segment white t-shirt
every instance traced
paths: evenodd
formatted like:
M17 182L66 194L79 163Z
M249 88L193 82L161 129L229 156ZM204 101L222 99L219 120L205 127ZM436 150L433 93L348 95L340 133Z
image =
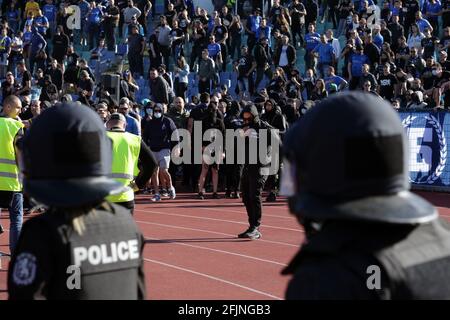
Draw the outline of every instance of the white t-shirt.
M282 46L281 53L279 61L279 66L284 67L282 66L287 66L288 64L287 50L288 46Z

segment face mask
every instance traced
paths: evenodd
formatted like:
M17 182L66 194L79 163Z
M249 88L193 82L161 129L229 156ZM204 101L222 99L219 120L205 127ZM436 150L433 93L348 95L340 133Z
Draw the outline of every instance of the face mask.
M162 117L162 113L160 112L155 112L154 115L154 117L158 119Z
M438 73L437 70L432 70L432 74L433 76L437 76Z
M154 115L153 114L153 110L151 108L147 108L149 109L146 109L147 114L150 116Z

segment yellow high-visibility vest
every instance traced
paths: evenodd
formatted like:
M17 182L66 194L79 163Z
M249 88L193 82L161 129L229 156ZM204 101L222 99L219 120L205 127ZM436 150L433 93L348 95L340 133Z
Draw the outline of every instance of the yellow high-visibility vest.
M5 191L22 191L22 185L19 179L19 169L16 163L16 158L14 141L17 134L24 126L21 122L13 119L0 117L0 190Z
M139 136L125 132L120 132L108 131L107 134L111 139L113 148L112 153L112 172L110 177L121 183L125 186L129 186L130 184L138 174L139 170L137 165L140 151L141 139ZM106 199L112 202L126 202L134 200L134 190L128 187L128 190L120 194L108 196Z

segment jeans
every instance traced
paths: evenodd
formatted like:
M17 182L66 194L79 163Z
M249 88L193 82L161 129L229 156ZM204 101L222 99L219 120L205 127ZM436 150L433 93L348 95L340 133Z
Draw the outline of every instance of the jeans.
M89 27L88 44L89 50L91 50L95 48L98 44L100 33L101 30L100 25L94 24L90 24Z
M270 79L272 78L272 72L270 67L266 69L263 67L257 67L256 70L256 78L254 88L255 91L258 91L260 82L263 80L264 75L266 75L267 78Z
M332 64L329 62L319 62L317 65L316 69L319 73L320 77L325 77L326 73L326 71Z
M346 19L342 19L342 17L339 21L338 28L336 33L336 37L338 38L343 35L343 34L345 31L346 23Z
M23 194L19 192L13 192L11 200L9 207L8 207L10 219L10 233L9 240L10 252L12 253L18 241L22 226L23 220Z
M238 84L239 92L243 94L243 95L247 94L247 95L251 94L251 89L250 85L252 80L252 75L250 75L250 77L251 78L247 77L238 78Z

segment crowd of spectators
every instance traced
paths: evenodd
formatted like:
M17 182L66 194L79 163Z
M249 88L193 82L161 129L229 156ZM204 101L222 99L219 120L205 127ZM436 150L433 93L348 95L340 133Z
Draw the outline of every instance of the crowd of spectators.
M22 1L4 0L1 6L2 18L0 26L0 73L2 98L16 94L22 101L21 118L28 127L41 111L59 101L77 101L96 110L104 122L113 111L123 113L127 120L127 131L141 136L157 156L160 170L152 178L148 191L154 193L153 200L158 202L165 193L170 194L176 182L181 182L204 198L204 187L211 187L214 198L224 188L228 197L239 197L239 165L227 163L225 154L224 166L190 165L175 165L171 163L172 133L182 128L194 134L194 121L202 121L202 133L211 128L222 131L241 127L240 111L244 105L255 104L264 121L282 133L308 109L320 100L344 90L363 90L390 101L395 108L448 108L450 104L450 62L448 58L450 42L450 0L398 0L379 2L371 0L301 0L245 1L231 2L223 0L212 1L214 9L210 12L188 0L165 1L163 11L159 14L154 2L147 0L109 0L105 1L67 0ZM95 66L112 52L121 59L119 66L114 72L120 77L117 88L112 90L102 82L103 74ZM277 181L276 176L268 182L269 200L276 200ZM80 19L79 28L75 26L77 13ZM141 100L144 87L149 90Z

